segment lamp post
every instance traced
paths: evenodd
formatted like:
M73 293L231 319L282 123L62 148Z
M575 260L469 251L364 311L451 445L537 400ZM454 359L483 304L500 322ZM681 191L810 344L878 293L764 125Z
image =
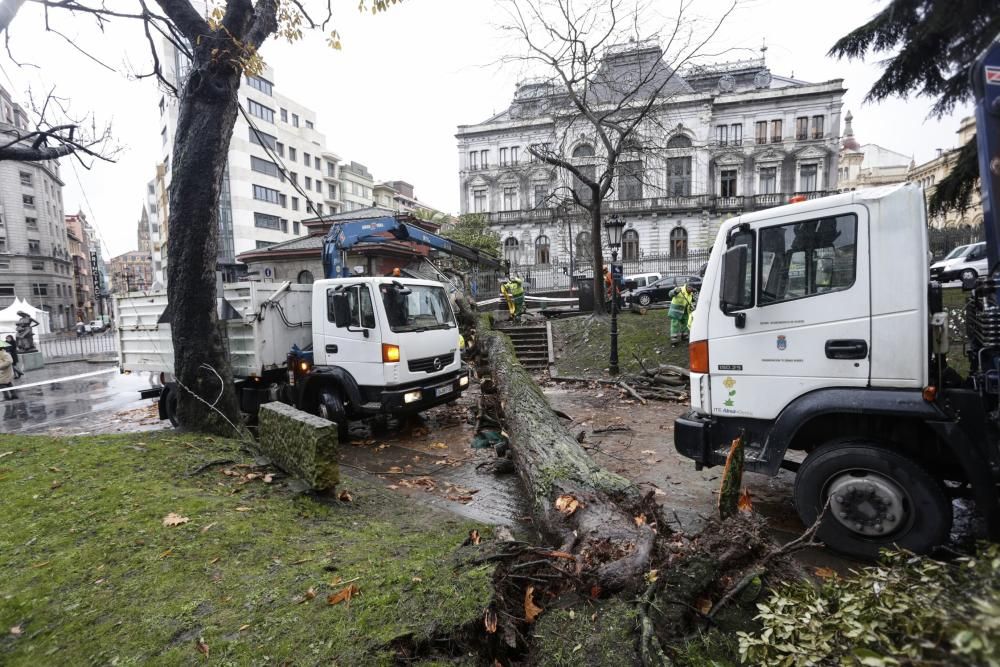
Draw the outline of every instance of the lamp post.
M604 224L612 257L611 268L611 312L612 316L611 325L611 346L609 366L609 374L616 376L619 372L618 343L617 313L618 309L618 282L621 272L621 266L617 263L618 255L618 250L621 246L623 231L625 224L618 215L612 215Z

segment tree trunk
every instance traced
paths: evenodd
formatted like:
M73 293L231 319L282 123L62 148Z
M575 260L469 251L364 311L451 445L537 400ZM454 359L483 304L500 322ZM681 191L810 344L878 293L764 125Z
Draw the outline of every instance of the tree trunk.
M589 211L591 220L591 235L593 248L594 288L594 314L602 315L608 312L605 296L605 285L603 271L604 266L603 262L602 245L601 205L596 197L591 201L595 202L593 208Z
M178 396L178 420L184 428L232 436L240 418L226 345L219 331L216 312L216 278L219 198L230 141L238 110L238 90L241 74L237 69L217 64L205 64L196 57L191 74L181 96L173 157L169 207L168 246L168 296L175 361L175 375L181 387Z
M593 461L561 423L530 376L517 361L508 339L483 323L480 327L480 349L486 356L500 397L500 406L516 468L525 488L531 497L536 527L559 544L559 549L575 556L583 578L607 592L635 587L648 567L656 535L641 507L644 503L639 489L628 480L604 469ZM669 532L665 523L657 521L659 533ZM580 504L570 513L573 502ZM566 501L570 506L560 509Z

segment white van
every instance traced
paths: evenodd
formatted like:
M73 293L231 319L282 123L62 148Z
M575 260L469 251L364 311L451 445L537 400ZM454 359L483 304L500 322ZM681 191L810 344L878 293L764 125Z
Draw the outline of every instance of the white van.
M937 280L943 283L958 280L972 280L988 272L988 266L985 241L965 246L960 253L946 260L943 267L939 270ZM933 266L931 276L934 277Z
M930 276L932 280L940 281L940 274L949 261L958 257L965 253L972 244L967 244L956 247L942 259L931 264L930 269Z
M660 279L662 276L658 273L644 273L624 277L624 281L626 285L631 282L635 282L635 288L639 288L644 287L653 283Z

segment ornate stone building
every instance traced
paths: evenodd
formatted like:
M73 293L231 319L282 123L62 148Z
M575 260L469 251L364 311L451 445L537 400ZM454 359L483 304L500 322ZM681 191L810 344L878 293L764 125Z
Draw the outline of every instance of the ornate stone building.
M620 214L626 221L623 249L626 272L657 268L657 262L705 256L722 220L738 213L783 204L794 194L816 197L837 189L840 118L844 88L840 79L813 83L770 73L763 58L690 68L674 73L657 44L635 43L610 49L597 76L607 81L631 82L655 69L655 77L671 77L637 141L643 143L634 156L620 160L614 188L605 202L606 214ZM457 128L461 213L484 213L501 236L507 259L518 266L561 265L562 273L587 272L590 256L590 234L583 210L565 201L572 182L570 174L533 159L527 146L542 143L579 165L601 170L601 144L568 104L563 89L543 79L520 82L509 108L480 123Z

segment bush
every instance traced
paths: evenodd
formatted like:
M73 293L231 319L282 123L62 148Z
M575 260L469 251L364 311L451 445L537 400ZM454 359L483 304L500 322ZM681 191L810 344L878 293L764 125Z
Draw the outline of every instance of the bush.
M1000 667L1000 545L984 546L975 557L962 558L946 563L902 552L885 553L881 565L864 568L849 578L831 577L817 587L806 581L779 586L766 601L757 605L762 629L757 633L738 633L741 659L748 664L789 665L865 665L875 667L912 664L985 665Z

